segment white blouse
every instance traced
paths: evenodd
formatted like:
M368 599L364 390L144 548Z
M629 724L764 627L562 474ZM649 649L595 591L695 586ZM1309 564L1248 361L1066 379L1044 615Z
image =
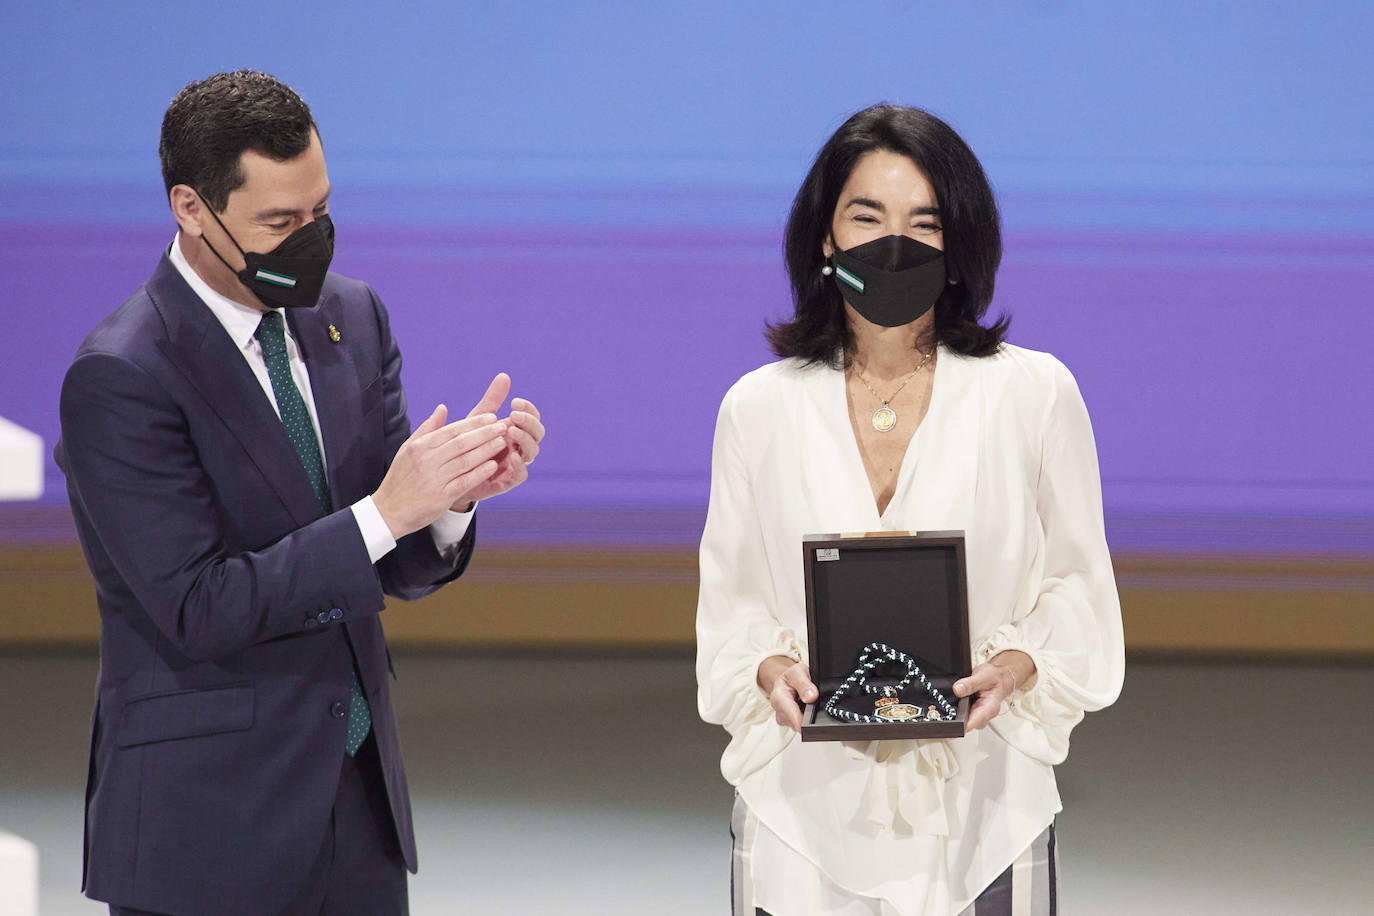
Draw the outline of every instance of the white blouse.
M697 675L699 714L731 733L720 767L762 826L842 892L872 899L899 914L957 914L1014 861L1061 809L1052 767L1066 757L1070 732L1087 711L1109 706L1119 694L1125 666L1120 611L1104 530L1097 459L1088 415L1072 374L1051 355L1006 345L992 357L968 358L940 348L929 411L909 444L890 504L880 517L849 420L843 372L790 359L766 365L740 378L722 400L714 439L710 504L700 550ZM796 732L776 724L768 698L755 683L758 665L772 654L807 659L801 538L810 533L950 529L965 531L970 625L974 665L1010 648L1027 652L1038 668L987 728L950 740L800 743ZM786 913L810 910L785 888L769 888L758 904Z

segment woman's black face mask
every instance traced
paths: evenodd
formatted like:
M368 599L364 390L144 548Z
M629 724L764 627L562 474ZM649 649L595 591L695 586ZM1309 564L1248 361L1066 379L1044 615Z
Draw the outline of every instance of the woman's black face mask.
M871 323L886 327L896 327L915 321L932 308L947 283L943 251L903 235L891 235L841 251L837 249L831 259L833 270L832 278L844 299L863 317Z

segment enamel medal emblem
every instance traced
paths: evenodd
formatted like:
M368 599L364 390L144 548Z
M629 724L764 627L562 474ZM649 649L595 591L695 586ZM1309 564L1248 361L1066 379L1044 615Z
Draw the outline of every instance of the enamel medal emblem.
M883 697L877 700L875 704L877 708L876 715L883 720L898 721L920 719L924 717L924 711L912 704L899 702L895 697Z

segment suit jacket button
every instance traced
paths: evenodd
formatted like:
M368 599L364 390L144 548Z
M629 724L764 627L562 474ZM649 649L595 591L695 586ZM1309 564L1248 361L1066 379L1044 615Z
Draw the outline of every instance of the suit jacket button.
M348 705L341 701L336 701L330 705L330 713L334 718L339 719L344 718L348 713Z
M329 612L321 611L316 616L317 623L324 624L330 622L331 616Z
M329 619L336 621L343 619L344 614L341 608L335 607L330 610L328 615Z

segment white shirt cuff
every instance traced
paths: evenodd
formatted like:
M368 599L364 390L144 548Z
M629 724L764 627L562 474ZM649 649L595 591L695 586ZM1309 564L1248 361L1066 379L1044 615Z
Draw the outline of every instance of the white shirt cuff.
M350 506L363 539L371 562L375 563L396 547L396 541L392 536L389 528L376 506L370 494Z
M468 512L447 511L429 526L429 530L439 553L451 563L457 560L457 547L467 532L476 510L476 501Z
M351 506L371 562L375 563L396 548L396 541L391 535L389 528L369 494ZM428 527L438 553L447 558L456 559L456 548L466 534L476 510L476 502L468 512L447 511Z

